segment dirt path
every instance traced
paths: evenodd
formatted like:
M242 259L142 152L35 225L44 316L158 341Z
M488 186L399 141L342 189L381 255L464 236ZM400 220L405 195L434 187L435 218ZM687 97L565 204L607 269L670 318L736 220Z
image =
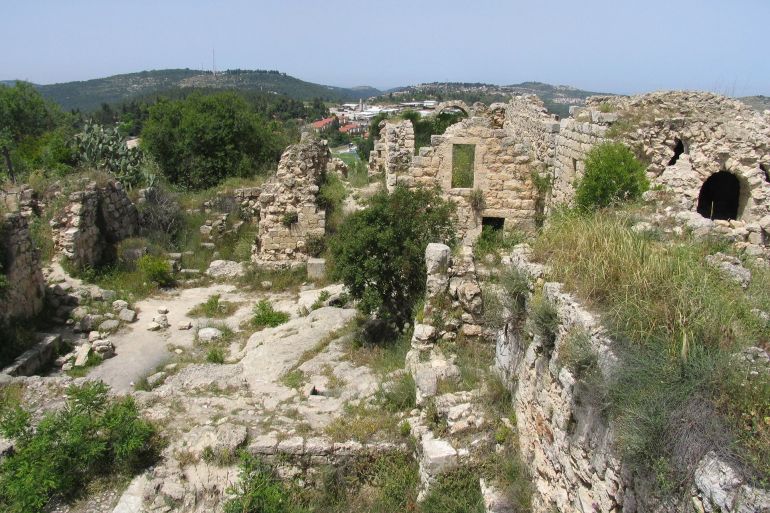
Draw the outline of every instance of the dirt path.
M241 322L249 317L254 304L259 298L255 294L248 295L238 292L234 285L224 284L217 284L209 286L170 292L136 302L134 306L138 314L138 320L109 337L115 347L116 355L91 370L87 377L104 380L115 392L122 393L128 392L134 383L170 358L169 346L189 347L193 344L196 327L206 325L207 320L190 318L187 314L192 308L208 299L211 295L220 294L223 300L242 303L239 309L231 317L221 320L236 331ZM148 331L147 327L162 306L169 309L167 316L170 325L169 329L158 331ZM180 330L176 327L182 321L188 321L192 323L193 328L189 330Z

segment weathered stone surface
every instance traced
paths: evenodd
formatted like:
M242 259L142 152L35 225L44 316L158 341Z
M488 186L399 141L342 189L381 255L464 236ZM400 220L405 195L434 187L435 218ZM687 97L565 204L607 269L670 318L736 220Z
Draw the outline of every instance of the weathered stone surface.
M309 279L313 280L317 280L325 278L326 268L326 260L322 258L309 258L307 261L307 274Z
M245 271L242 263L224 260L213 260L210 264L206 272L206 274L214 278L234 278L242 276Z
M0 214L0 253L3 259L3 268L1 272L5 275L6 286L0 296L0 325L7 323L14 319L28 318L38 314L42 310L45 296L45 283L40 267L39 253L32 243L27 218L19 213Z
M120 326L120 322L117 320L112 319L102 322L99 326L99 332L111 332L117 330Z
M457 452L447 440L435 439L423 440L422 446L423 454L422 453L421 463L423 467L430 475L435 475L450 470L458 464Z
M212 327L206 327L198 330L197 335L199 340L203 342L209 342L218 339L223 335L222 331L216 328Z
M123 308L118 314L118 318L122 321L129 323L135 322L137 316L135 311L127 308Z
M81 367L86 365L89 355L91 351L92 347L90 343L85 343L78 347L74 364L75 367Z

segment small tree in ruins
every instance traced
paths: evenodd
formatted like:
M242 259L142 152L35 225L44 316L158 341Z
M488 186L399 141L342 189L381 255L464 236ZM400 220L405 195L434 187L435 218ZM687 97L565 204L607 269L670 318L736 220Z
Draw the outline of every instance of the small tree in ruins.
M363 210L353 214L345 220L330 244L333 275L344 282L353 297L359 300L359 309L366 314L373 314L400 329L410 318L414 305L425 292L426 273L424 253L428 242L440 242L450 244L454 243L454 232L452 222L453 204L443 199L437 191L420 189L412 190L399 186L391 194L381 192L372 197L369 205Z

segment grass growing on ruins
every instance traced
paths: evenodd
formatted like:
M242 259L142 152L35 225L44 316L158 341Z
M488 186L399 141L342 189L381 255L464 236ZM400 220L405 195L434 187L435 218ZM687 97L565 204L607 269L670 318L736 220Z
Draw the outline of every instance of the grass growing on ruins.
M452 171L451 188L472 188L474 185L474 171L475 145L471 144L454 144L452 148Z
M398 424L398 418L389 411L380 407L362 401L357 404L346 403L343 410L343 415L337 417L325 428L325 434L336 442L341 442L353 440L363 443L378 439L393 439L399 435Z
M624 214L606 211L590 215L563 214L553 218L533 247L535 256L553 267L553 275L602 314L603 322L618 345L620 363L606 384L606 407L618 427L618 443L626 458L643 475L656 475L659 481L681 478L684 471L694 465L707 450L721 451L723 456L742 461L749 474L757 477L770 475L770 378L763 372L752 378L750 369L733 355L748 346L767 346L768 327L751 309L767 310L770 272L752 267L754 284L746 291L704 262L704 257L714 251L712 244L681 238L665 242L633 232Z
M239 280L239 285L249 290L265 291L270 290L293 291L298 290L299 286L307 281L307 271L305 266L294 267L290 269L271 270L252 266L246 269L246 273Z
M226 318L232 315L238 308L238 303L229 302L221 299L221 295L216 294L209 297L205 302L198 305L189 311L187 314L189 317Z
M275 327L285 323L289 320L290 316L288 313L275 310L270 302L266 300L261 300L254 306L254 314L251 320L251 324L254 328L261 329L268 327Z
M464 468L460 468L439 475L434 484L430 488L424 500L419 509L420 513L481 513L485 511L484 503L480 488L478 475L470 469Z
M108 399L106 385L98 381L78 386L70 386L67 390L67 401L64 409L46 414L33 429L30 414L18 406L4 412L0 428L4 435L16 440L15 452L0 463L0 506L9 513L31 513L41 511L56 498L70 500L83 491L85 486L99 475L133 475L153 462L159 454L160 443L154 426L141 418L133 398Z
M473 248L474 257L479 262L486 262L491 260L497 263L505 252L509 252L515 246L523 242L526 239L522 233L512 230L497 230L489 226L484 226L480 235Z

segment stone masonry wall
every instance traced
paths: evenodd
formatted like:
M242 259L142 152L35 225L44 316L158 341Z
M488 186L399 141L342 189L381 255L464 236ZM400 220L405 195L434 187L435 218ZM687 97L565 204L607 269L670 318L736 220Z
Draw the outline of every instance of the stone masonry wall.
M387 187L389 191L395 187L397 176L407 172L414 155L415 145L413 124L408 120L385 120L380 123L380 135L370 155L369 168L369 176L376 176L385 175Z
M265 184L259 197L259 232L257 241L253 248L252 261L270 265L306 261L308 256L305 248L309 239L323 237L325 232L325 212L317 206L316 202L319 190L324 178L330 154L325 141L305 139L301 142L291 146L283 153L275 176Z
M96 266L102 263L106 251L112 245L137 233L139 226L137 209L128 197L121 184L115 181L110 181L100 186L93 182L88 183L83 190L70 193L69 202L60 215L50 222L55 231L54 241L57 251L75 267Z
M713 452L707 452L693 470L694 483L687 497L661 504L636 489L634 480L616 451L614 429L591 398L589 387L561 364L560 355L576 331L584 333L597 360L599 373L607 377L616 363L612 340L607 337L598 319L569 294L563 292L561 283L545 282L544 267L530 261L528 246L518 246L508 263L530 279L531 290L542 285L543 297L554 306L559 318L555 343L551 349L539 335L527 333L526 324L506 325L497 336L495 368L513 390L520 449L524 460L529 467L534 484L533 509L534 513L549 513L554 510L598 513L673 512L682 513L767 511L770 506L770 492L751 487L737 471Z
M503 128L495 128L494 118L490 116L475 116L450 126L444 134L433 136L430 147L421 148L418 156L414 157L408 174L397 177L397 181L408 186L440 187L448 198L457 203L458 233L473 239L480 233L483 217L504 218L506 227L527 229L534 228L536 192L530 175L534 164L528 148ZM473 188L452 188L452 156L454 144L475 144L474 177ZM484 208L477 212L472 206L471 197L474 189L480 190L484 199Z
M572 200L575 180L583 175L585 155L593 146L609 139L608 135L630 147L648 165L647 174L653 188L665 191L673 200L673 208L667 208L668 216L695 230L712 229L733 238L753 254L765 253L770 239L770 176L766 170L770 167L770 125L767 118L738 101L710 93L692 92L660 92L631 97L591 97L585 108L573 109L571 118L562 121L555 148L553 204L568 203ZM725 170L737 177L740 187L738 219L711 221L696 212L701 187L711 175ZM674 159L678 143L684 151ZM648 200L657 201L657 194L648 194Z
M2 272L5 276L6 288L0 292L0 324L4 324L14 318L28 318L40 313L43 307L45 292L45 283L41 270L38 251L34 246L30 234L27 218L19 213L7 213L0 221L0 258L2 262Z

